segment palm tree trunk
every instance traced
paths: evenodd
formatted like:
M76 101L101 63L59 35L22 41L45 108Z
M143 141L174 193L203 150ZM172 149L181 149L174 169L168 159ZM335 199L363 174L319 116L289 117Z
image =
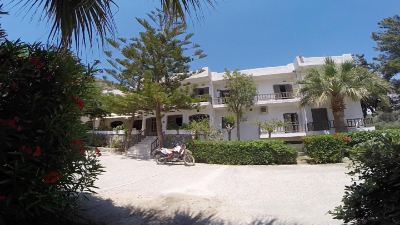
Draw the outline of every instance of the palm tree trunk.
M240 117L238 113L236 116L236 121L237 127L236 125L237 131L237 140L240 140Z
M92 129L91 140L91 144L94 145L94 139L95 125L95 119L97 118L92 118ZM94 146L97 147L99 146Z
M334 119L335 127L335 132L337 133L342 132L346 132L348 131L347 126L344 121L344 111L345 107L344 98L339 96L333 96L331 100L331 105Z
M161 103L157 102L156 105L156 120L157 136L159 141L160 147L163 147L163 139L162 126L162 122L161 107Z

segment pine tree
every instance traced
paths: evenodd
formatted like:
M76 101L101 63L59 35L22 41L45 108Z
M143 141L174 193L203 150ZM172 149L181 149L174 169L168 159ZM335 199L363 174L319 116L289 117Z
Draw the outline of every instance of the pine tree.
M199 45L193 44L190 40L194 34L186 34L186 25L182 20L174 19L159 9L148 14L149 20L137 18L137 22L145 29L140 33L138 37L130 39L119 38L118 40L107 40L111 45L122 53L122 58L112 58L111 52L106 52L113 69L107 71L124 86L127 90L135 92L142 95L144 99L141 106L145 110L154 111L156 118L157 135L162 146L163 142L162 127L162 114L171 110L184 109L189 109L195 107L195 99L189 95L190 87L181 85L182 81L191 75L189 63L195 59L205 57L203 51L199 49Z

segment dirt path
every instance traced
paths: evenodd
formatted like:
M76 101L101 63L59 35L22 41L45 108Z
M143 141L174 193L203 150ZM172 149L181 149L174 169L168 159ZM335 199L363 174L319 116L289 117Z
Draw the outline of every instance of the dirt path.
M197 164L193 167L186 167L182 165L157 165L152 161L139 161L122 156L105 154L100 159L106 171L96 184L100 188L97 195L91 197L91 201L86 203L87 213L101 223L116 225L151 224L258 224L290 225L295 224L303 225L316 224L340 224L340 221L333 220L327 212L339 204L342 196L345 184L350 183L350 179L345 174L346 168L343 164L327 165L257 166L232 166Z

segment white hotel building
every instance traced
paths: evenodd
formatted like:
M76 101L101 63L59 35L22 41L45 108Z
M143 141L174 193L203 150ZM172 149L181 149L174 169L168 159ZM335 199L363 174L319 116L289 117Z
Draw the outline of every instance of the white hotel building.
M325 57L307 57L297 56L292 63L283 66L249 69L239 71L246 74L251 74L257 86L257 95L254 102L255 103L245 114L240 126L241 140L251 140L263 138L268 138L268 134L260 130L255 121L265 121L273 119L283 120L292 125L279 128L271 134L273 138L282 138L295 141L307 135L318 133L329 133L334 132L333 114L329 104L317 106L315 105L309 105L302 107L300 104L300 97L297 92L299 88L298 81L303 79L309 68L320 66L324 64ZM184 83L196 84L195 94L210 96L201 103L201 110L184 110L165 113L162 122L163 129L166 134L176 134L176 131L167 129L170 125L175 123L179 125L183 123L187 123L198 118L209 118L210 124L216 128L222 129L223 116L229 114L226 104L227 98L224 97L230 92L226 88L223 76L224 72L212 72L208 68L204 68L203 72L194 75L184 80ZM350 130L370 130L375 128L370 126L370 120L364 119L361 107L360 101L353 101L346 98L345 121ZM152 115L146 115L135 121L134 127L139 130L144 130L145 136L152 136L156 135L155 117ZM330 57L337 63L342 63L353 59L349 53L343 55ZM236 139L236 130L232 131L232 139ZM186 131L180 131L181 134ZM224 131L226 139L227 134Z

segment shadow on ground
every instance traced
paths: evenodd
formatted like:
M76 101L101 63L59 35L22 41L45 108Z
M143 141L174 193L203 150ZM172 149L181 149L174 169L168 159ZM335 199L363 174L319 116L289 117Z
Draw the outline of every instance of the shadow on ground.
M219 219L216 215L205 212L193 212L189 209L183 210L177 210L166 214L164 210L144 208L131 205L123 206L123 207L114 205L112 200L108 199L104 199L91 195L87 197L88 201L83 201L84 215L90 221L97 225L234 225L238 224L237 222L226 221ZM240 224L261 225L298 225L296 224L279 221L275 218L265 218L261 219L257 219L244 223L239 223Z

